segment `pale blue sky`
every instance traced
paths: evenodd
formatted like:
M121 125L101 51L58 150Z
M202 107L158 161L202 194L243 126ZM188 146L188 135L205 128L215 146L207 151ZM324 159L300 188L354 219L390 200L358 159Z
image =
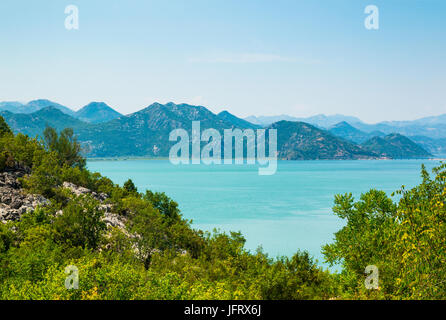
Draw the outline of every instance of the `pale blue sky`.
M340 113L357 116L368 122L387 120L405 120L446 113L446 2L442 0L367 0L284 1L222 0L103 1L99 0L1 0L0 5L0 100L26 101L38 98L47 98L77 109L91 101L104 101L122 113L134 112L154 102L185 102L204 105L216 112L226 109L239 116L286 114L297 116ZM80 30L70 32L64 28L65 7L71 3L79 7ZM364 27L364 8L371 3L380 9L380 29L371 31Z

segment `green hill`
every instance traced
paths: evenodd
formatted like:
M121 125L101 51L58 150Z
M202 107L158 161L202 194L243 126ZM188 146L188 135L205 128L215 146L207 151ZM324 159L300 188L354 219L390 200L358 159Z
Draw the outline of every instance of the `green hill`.
M367 133L360 130L352 126L348 123L344 121L335 125L331 128L330 128L329 132L336 136L340 137L347 140L357 143L361 143L366 141L372 137L374 136L369 133Z
M0 114L3 117L14 132L21 133L34 137L41 134L47 125L53 127L59 131L68 127L78 130L86 125L85 123L66 114L61 111L56 107L50 106L29 114L25 113L14 113L7 111L1 111Z
M382 138L380 137L375 137L367 141L361 145L364 150L371 151L375 152L379 154L383 157L394 159L403 159L428 158L432 156L432 155L414 142L408 138L402 135L394 133L386 136Z
M373 151L365 151L355 144L340 138L334 136L328 132L315 127L307 123L299 122L279 121L268 128L277 129L278 135L278 151L280 159L295 160L349 159L370 159L378 157Z

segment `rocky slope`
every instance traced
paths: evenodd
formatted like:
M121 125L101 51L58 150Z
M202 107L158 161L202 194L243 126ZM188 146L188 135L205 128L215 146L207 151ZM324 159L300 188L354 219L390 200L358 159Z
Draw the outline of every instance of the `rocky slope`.
M3 172L0 173L0 221L5 222L9 220L16 220L20 219L21 215L28 211L32 211L38 206L45 206L50 202L41 195L26 194L21 187L18 179L22 177L27 173L25 169L21 168L16 168L16 170Z
M5 223L11 221L19 220L24 213L35 210L37 206L42 207L49 205L51 203L46 198L40 195L28 194L21 186L19 179L30 172L25 168L18 167L0 173L0 222ZM118 227L125 231L125 218L113 213L112 212L112 205L107 203L108 196L103 193L96 193L86 188L80 187L68 182L64 182L61 188L65 188L71 191L74 195L79 196L88 194L100 202L98 209L104 211L104 215L103 219L107 226ZM56 214L63 214L61 211Z

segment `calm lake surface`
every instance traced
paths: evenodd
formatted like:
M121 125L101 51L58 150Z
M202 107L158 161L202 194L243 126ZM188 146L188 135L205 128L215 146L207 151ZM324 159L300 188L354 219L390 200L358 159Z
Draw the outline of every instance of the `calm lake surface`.
M422 160L318 161L279 161L277 173L271 176L259 176L257 166L239 165L173 165L167 160L114 160L94 161L90 160L87 165L90 170L99 172L120 185L130 177L141 192L147 189L164 192L178 203L184 218L193 219L193 227L211 231L214 227L226 231L241 231L247 240L246 247L252 251L261 246L270 256L287 255L291 256L298 248L307 250L322 264L321 246L332 241L334 233L342 227L343 221L335 216L331 210L335 194L350 192L356 197L372 188L382 190L389 194L403 186L412 187L420 182L420 167L423 162L429 170L440 163L437 161Z

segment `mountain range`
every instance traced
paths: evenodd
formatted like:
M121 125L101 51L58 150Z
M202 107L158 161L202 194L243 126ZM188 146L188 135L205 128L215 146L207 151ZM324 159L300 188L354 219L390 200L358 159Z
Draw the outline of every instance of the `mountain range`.
M53 107L70 116L81 120L85 122L94 123L100 123L110 121L123 115L121 114L102 102L92 102L77 111L71 109L58 103L45 99L37 99L24 104L17 102L0 102L0 111L8 111L13 113L28 114L34 113L48 107Z
M405 127L389 127L388 125L380 124L375 125L375 126L356 123L352 125L344 121L329 128L330 133L343 138L347 140L361 144L374 137L383 137L389 134L397 133L406 136L432 154L442 156L446 155L446 135L445 137L440 133L434 129L426 125L426 126L417 125L416 129L414 125L412 125ZM444 130L446 124L439 123L435 125ZM358 127L363 128L370 131L367 131L358 129ZM421 134L418 132L423 131Z
M2 107L9 106L7 111L1 111L0 113L15 132L19 132L32 136L41 135L45 126L51 126L59 130L68 127L73 128L88 157L128 157L132 156L167 157L171 146L175 143L168 140L169 134L173 129L183 128L190 132L192 121L200 120L201 129L213 128L221 132L225 129L235 128L244 129L256 129L262 126L237 117L227 111L215 114L203 106L169 103L165 104L155 103L137 112L125 116L116 112L104 103L93 102L71 115L61 105L42 100L38 103L34 102L26 105L1 103ZM364 132L344 121L336 124L327 130L306 122L281 120L266 127L278 130L278 154L280 159L296 160L323 159L365 159L388 158L422 158L431 157L430 153L409 139L401 135L389 135L382 131ZM29 113L15 113L10 110L22 110L31 106L39 110ZM51 105L38 109L38 107L46 104Z
M250 116L243 119L255 124L266 127L276 122L283 120L296 122L303 122L311 124L318 127L324 128L328 128L338 123L343 121L351 123L362 122L359 118L337 114L328 116L323 114L319 114L314 116L304 118L300 117L295 117L287 115L269 116Z
M380 131L375 131L368 133L369 132L364 132L354 127L345 121L342 121L331 127L329 130L333 135L338 136L350 141L357 143L362 143L366 141L371 138L378 136L378 137L382 137L386 135L386 134Z
M360 146L356 144L333 135L329 132L318 128L310 124L303 122L286 121L282 120L271 125L267 128L277 129L278 138L277 142L278 146L278 155L280 159L293 160L325 160L332 159L336 160L340 159L344 160L357 159L368 159L379 158L382 156L372 150L363 150Z
M410 137L426 137L435 140L446 138L446 114L435 116L427 117L411 121L386 121L374 124L368 124L355 117L340 115L320 115L304 118L298 118L286 115L274 116L251 116L244 119L258 125L267 126L280 120L293 121L299 121L309 123L320 128L330 130L334 126L344 122L370 136L386 134L397 133ZM442 141L433 141L440 148ZM363 140L363 137L355 135L355 139Z

